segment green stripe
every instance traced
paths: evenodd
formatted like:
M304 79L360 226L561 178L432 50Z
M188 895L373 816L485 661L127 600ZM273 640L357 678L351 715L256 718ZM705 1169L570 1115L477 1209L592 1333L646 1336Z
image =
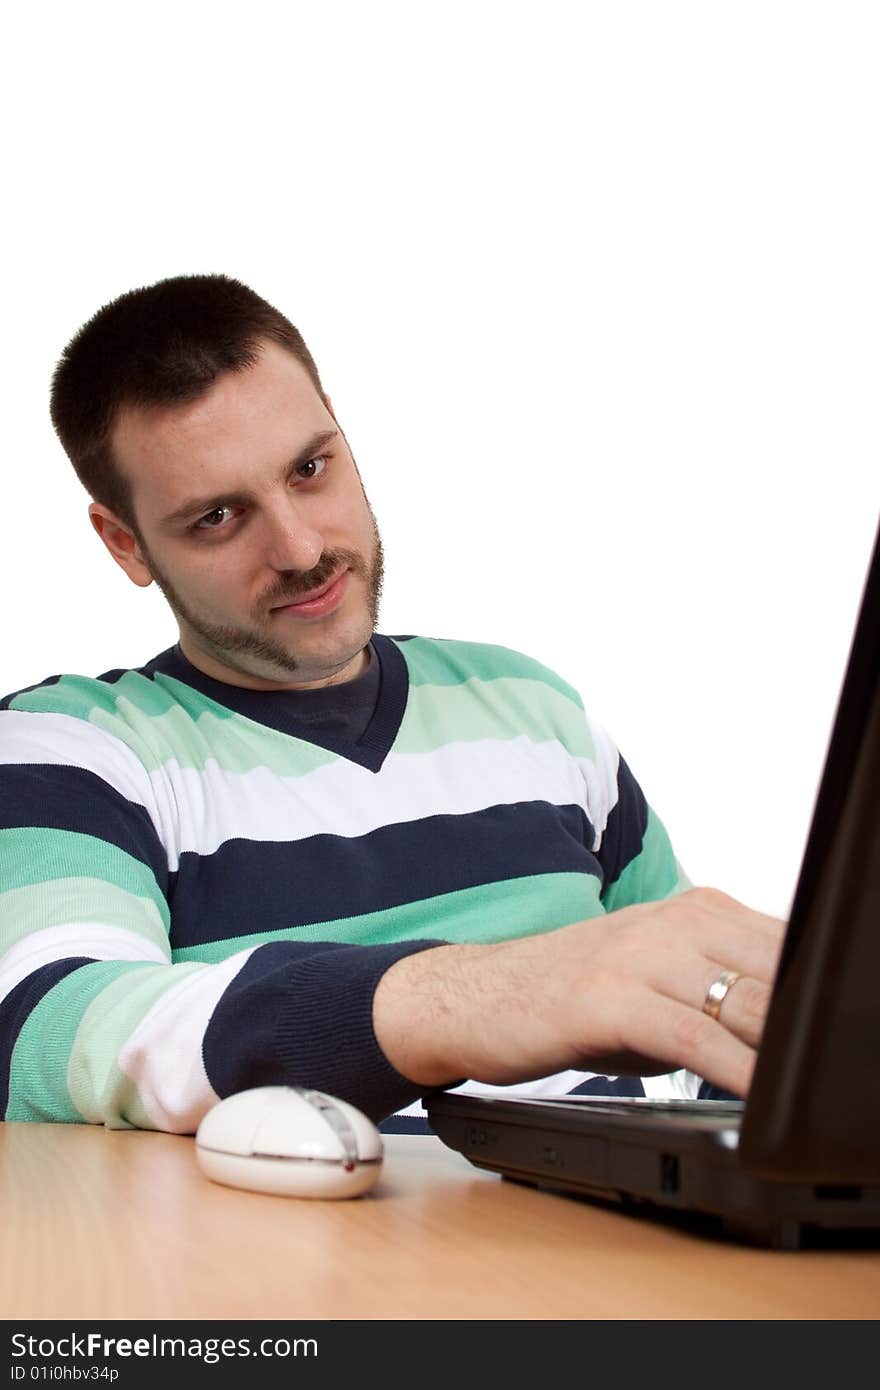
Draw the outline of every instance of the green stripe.
M393 752L406 755L428 753L451 742L527 737L538 743L556 739L571 755L591 759L596 754L582 705L570 698L563 683L548 684L531 662L517 675L494 674L491 679L450 680L450 672L434 663L432 670L447 677L446 681L417 683L411 687L402 725ZM173 707L151 718L148 725L137 709L118 703L125 716L94 708L91 723L127 743L151 771L172 760L182 767L202 772L209 761L228 773L241 774L268 767L274 776L294 779L340 761L339 755L300 738L271 729L241 715L224 712L221 723L214 708L203 711L195 723L183 707ZM161 759L154 750L163 749Z
M139 898L148 898L154 905L166 928L170 930L170 916L167 902L149 866L108 841L83 833L44 827L23 827L0 830L0 860L3 864L3 890L42 884L52 879L73 878L86 874L92 879L111 884Z
M79 718L128 745L149 773L170 762L201 771L210 760L228 772L241 773L267 766L277 777L299 777L339 760L337 755L308 741L268 728L227 708L172 677L157 674L153 680L130 670L113 683L67 674L54 683L14 697L9 707L22 711L59 713ZM504 646L417 637L397 645L406 662L410 684L408 703L396 752L419 753L435 749L450 740L528 736L539 742L556 737L574 756L594 756L580 693L550 668L522 653Z
M9 709L21 712L50 713L70 715L87 721L91 710L97 699L112 705L112 697L105 693L112 688L90 678L81 676L64 675L52 684L44 685L17 695L9 703Z
M79 922L86 931L89 923L99 923L119 928L158 945L164 950L168 950L168 929L153 899L135 897L103 879L84 877L57 879L44 884L15 889L0 895L0 938L5 948L33 933L64 925L76 927ZM77 954L75 937L71 937L71 954Z
M627 865L616 880L604 889L602 899L606 911L610 912L642 902L657 901L688 890L692 886L674 854L669 837L661 820L649 805L647 823L640 852Z
M19 696L10 706L23 712L64 714L76 718L129 747L147 773L154 773L170 762L201 771L209 760L232 772L244 772L267 765L278 776L301 776L338 759L336 755L303 739L271 729L212 702L187 700L184 693L191 689L176 681L181 701L147 713L123 694L111 705L84 700L74 701L61 685L50 687L42 701ZM61 691L55 704L50 702L48 691ZM84 764L88 759L88 746L83 747ZM207 708L195 708L199 702Z
M132 706L127 709L125 722L103 711L93 711L91 723L129 743L151 772L172 760L182 767L202 771L208 762L215 763L226 772L244 773L256 768L269 767L274 775L292 777L309 774L317 768L338 761L338 755L305 740L270 728L217 705L199 714L197 721L180 705L146 721ZM164 750L160 759L155 752L156 747Z
M81 1123L85 1117L76 1106L66 1083L69 1057L81 1018L97 991L117 978L120 973L147 969L138 963L95 962L74 970L45 994L29 1014L19 1033L12 1055L9 1080L9 1095L6 1120Z
M470 679L459 684L424 683L411 688L403 721L392 753L408 755L430 752L451 742L527 737L538 743L556 739L574 756L592 759L596 755L583 707L530 672L529 676L499 676L491 680ZM206 710L195 724L180 707L155 718L138 739L136 751L143 758L149 742L152 771L159 764L152 747L165 749L163 759L201 772L209 761L228 773L245 774L254 769L269 768L274 776L294 779L340 761L337 754L309 742L259 724L243 716L231 713L220 726L213 712ZM120 729L116 718L97 710L91 720L111 734L131 740L131 728ZM130 726L137 727L135 713L130 713Z
M582 707L539 679L504 676L491 681L469 680L458 687L424 684L411 689L404 718L393 752L408 755L433 751L451 741L528 737L539 743L556 738L573 756L594 758L594 748ZM256 768L269 768L274 776L292 778L311 775L317 769L341 761L338 755L309 742L259 724L241 715L230 715L219 728L215 715L208 710L194 724L180 707L152 721L149 743L166 751L163 761L175 760L180 766L202 771L209 760L228 773L244 774ZM113 720L101 712L92 718L109 732L125 738ZM144 756L139 743L138 754Z
M164 674L156 673L152 679L130 670L113 687L116 692L115 702L118 708L128 714L140 714L153 719L160 718L177 707L182 707L193 719L198 719L204 711L209 710L217 720L234 717L232 712L223 705L211 699L184 682Z
M595 759L595 749L583 709L555 690L536 680L512 679L504 677L488 683L468 682L455 689L423 686L411 693L404 720L394 747L394 754L419 754L432 751L453 742L526 738L536 743L557 740L572 756Z
M523 877L453 892L368 914L210 942L173 951L173 959L215 963L242 949L282 940L342 942L367 945L431 938L452 942L485 943L546 932L569 923L600 915L605 911L599 899L599 879L587 873L560 873Z
M404 656L409 669L411 684L416 687L431 684L447 687L475 678L482 681L505 679L539 680L583 709L583 702L577 690L554 671L528 655L504 646L452 640L453 639L416 638L396 644Z
M229 713L222 705L217 704L181 682L162 676L151 679L134 671L126 671L118 680L111 682L85 676L66 674L53 683L16 695L10 702L11 709L27 712L66 714L89 721L96 709L112 714L118 705L151 719L163 715L176 704L184 704L196 717L208 706L220 716Z
M124 968L86 1008L72 1043L67 1071L69 1092L74 1105L87 1120L102 1121L112 1128L124 1127L155 1128L155 1122L147 1113L134 1081L122 1072L117 1061L118 1053L153 1005L172 988L177 989L185 977L200 973L203 967L199 964L174 966L155 965L133 971ZM184 1068L189 1065L188 1059L180 1059Z
M694 885L676 858L676 880L671 891L667 896L670 897L678 895L693 889Z

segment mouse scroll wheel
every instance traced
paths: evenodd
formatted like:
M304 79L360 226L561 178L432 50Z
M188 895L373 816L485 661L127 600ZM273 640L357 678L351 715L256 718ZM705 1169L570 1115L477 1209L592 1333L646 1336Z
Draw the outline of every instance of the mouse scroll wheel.
M346 1168L354 1167L358 1160L358 1151L356 1134L348 1119L335 1104L331 1103L319 1092L304 1090L303 1095L321 1114L337 1135L343 1147Z

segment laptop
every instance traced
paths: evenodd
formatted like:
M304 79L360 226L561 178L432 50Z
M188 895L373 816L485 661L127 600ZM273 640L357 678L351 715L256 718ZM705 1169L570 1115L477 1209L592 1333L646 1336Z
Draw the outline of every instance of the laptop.
M438 1093L424 1100L429 1122L442 1141L479 1167L540 1188L607 1203L725 1238L734 1237L784 1250L829 1244L878 1244L880 1235L880 530L878 526L748 1100L661 1100L573 1095L548 1098Z

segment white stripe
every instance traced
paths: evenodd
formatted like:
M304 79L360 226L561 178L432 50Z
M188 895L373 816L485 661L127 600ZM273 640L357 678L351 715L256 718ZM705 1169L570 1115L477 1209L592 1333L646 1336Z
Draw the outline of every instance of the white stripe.
M513 1097L557 1097L567 1094L580 1084L599 1075L605 1078L606 1074L567 1071L529 1082L504 1086L496 1086L470 1081L450 1090L454 1093L480 1096ZM688 1071L680 1070L669 1074L640 1078L646 1097L653 1099L696 1099L702 1079ZM399 1116L425 1117L425 1110L422 1101L417 1101L394 1113ZM611 1076L606 1077L612 1081L618 1078Z
M646 1096L652 1099L697 1099L702 1082L700 1077L689 1071L682 1069L671 1073L642 1078Z
M556 739L537 743L524 736L513 739L454 742L426 754L390 754L378 774L342 758L297 777L284 778L261 766L241 773L223 769L211 758L201 770L180 767L175 760L164 765L176 811L175 846L165 841L171 871L177 869L177 857L186 851L209 856L224 842L237 838L290 843L319 834L356 838L388 825L445 815L462 815L530 800L583 807L600 838L616 796L616 780L609 782L607 766L596 767L591 760L572 757Z
M203 1041L208 1024L221 996L259 946L237 953L196 973L190 973L161 996L144 1016L121 1049L117 1060L122 1071L135 1085L150 1123L160 1130L176 1133L194 1133L202 1117L219 1099L209 1082L203 1063Z
M57 925L32 933L15 943L0 959L0 1002L24 979L39 968L57 961L73 957L85 957L102 960L147 961L154 963L169 964L169 954L135 932L101 923L76 922Z
M567 1094L584 1081L598 1074L569 1070L518 1084L504 1085L495 1085L468 1080L455 1088L449 1088L451 1093L479 1096L512 1097L554 1097ZM417 1101L395 1113L399 1115L425 1116L422 1101Z
M165 849L171 873L177 870L182 853L212 854L227 840L295 841L321 833L355 839L382 827L435 816L469 814L489 807L531 800L582 806L595 829L594 850L598 849L609 815L617 799L618 751L600 724L588 720L596 752L595 759L573 757L557 739L534 742L529 736L451 742L426 753L390 754L377 774L342 757L301 776L282 777L264 765L241 772L222 768L209 758L202 769L183 767L173 758L149 773L126 743L85 721L69 716L7 711L0 725L7 736L0 744L0 763L49 763L88 768L127 799L144 806Z
M81 718L61 714L35 713L11 710L4 711L0 723L0 765L51 764L78 768L94 774L129 801L144 806L158 831L166 819L160 812L160 804L168 800L160 778L150 774L135 752L121 739ZM157 785L160 798L157 802Z
M620 755L616 746L602 725L586 716L595 754L594 760L578 759L587 787L587 803L591 820L596 832L592 848L594 853L598 853L610 813L619 800L618 777Z

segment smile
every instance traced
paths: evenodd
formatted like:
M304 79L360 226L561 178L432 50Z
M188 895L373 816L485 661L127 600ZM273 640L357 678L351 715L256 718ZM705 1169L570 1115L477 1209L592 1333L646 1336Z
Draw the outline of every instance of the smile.
M347 584L348 571L345 571L322 592L319 591L318 596L292 602L273 609L273 613L299 617L320 616L335 608L344 595Z

